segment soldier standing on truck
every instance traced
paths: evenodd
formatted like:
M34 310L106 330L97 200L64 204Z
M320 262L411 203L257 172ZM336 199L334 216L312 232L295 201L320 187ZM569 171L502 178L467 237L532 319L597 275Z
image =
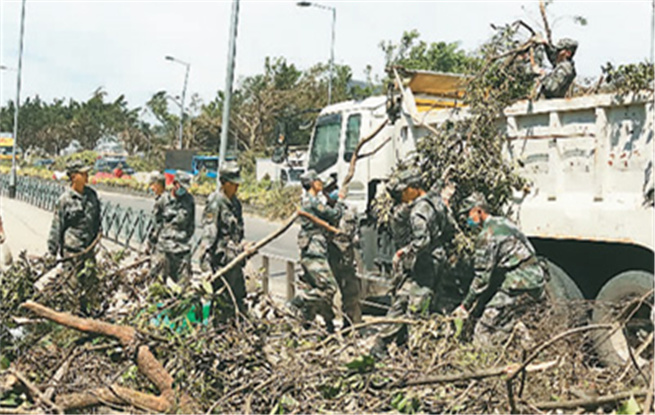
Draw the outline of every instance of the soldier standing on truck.
M393 260L394 278L394 290L391 308L387 314L388 318L397 318L407 314L427 314L433 309L435 301L435 291L438 287L446 262L445 247L452 237L445 206L436 192L425 192L419 170L410 169L400 173L396 187L391 191L400 192L402 204L411 204L409 215L409 233L406 237L407 241L396 253ZM405 343L407 336L407 327L403 324L392 324L382 329L375 341L371 354L380 360L387 356L387 345L394 340L399 344ZM394 239L401 238L406 239L399 232L402 228L402 223L394 223L391 229L395 228Z
M176 282L189 283L191 271L191 241L195 228L195 204L193 196L188 192L187 187L190 182L190 176L186 173L178 170L173 181L173 188L171 192L162 194L162 215L163 221L157 244L157 252L161 255L164 280L170 278Z
M470 316L479 319L475 325L473 337L475 342L480 343L501 342L507 339L522 315L544 299L545 271L536 256L535 250L527 238L514 224L504 217L493 216L489 214L487 204L483 194L473 192L463 203L460 212L468 215L467 223L474 228L482 228L476 240L474 259L474 269L475 275L467 295L461 305L454 312L455 316L466 317Z
M553 67L552 71L548 73L532 62L534 71L542 76L540 80L541 87L540 88L539 96L543 95L546 99L555 98L564 98L574 80L576 75L575 66L572 58L578 48L578 43L572 39L564 38L559 41L555 46L551 45L546 39L540 42L545 48L546 55Z
M355 262L355 246L358 232L356 214L343 203L339 201L339 191L336 180L333 176L325 185L323 191L329 206L337 208L340 212L339 218L329 223L340 230L339 234L328 233L328 262L331 270L338 284L342 298L342 310L344 314L344 322L342 327L346 328L352 324L362 323L362 314L360 300L361 285L356 273Z
M97 297L97 278L95 270L95 253L93 248L100 237L101 232L100 204L96 191L87 186L90 166L85 166L81 160L76 160L68 163L67 172L71 185L60 197L55 210L48 241L48 254L54 256L58 256L64 259L69 258L65 263L66 276L75 273L75 277L68 281L75 290L81 290L80 299L80 308L82 313L86 315L93 312L93 307L97 306L99 301Z
M307 217L301 214L301 229L298 235L298 244L300 249L301 265L304 271L300 278L309 287L293 298L289 304L302 312L306 326L314 320L317 314L322 316L325 321L328 332L334 332L334 325L333 298L337 289L337 284L329 266L326 234L327 230ZM301 183L306 192L302 200L300 211L329 223L335 221L340 215L339 210L326 205L320 198L323 187L323 183L314 170L309 170L301 176Z
M229 263L244 250L244 224L241 204L236 195L241 182L240 169L235 163L224 163L219 170L221 188L210 195L203 214L203 256L201 262L201 266L204 271L210 270L214 273ZM233 307L233 296L239 313L246 315L247 311L244 301L246 296L246 290L243 269L244 264L241 263L230 270L223 278L214 280L213 285L214 293L224 287L224 280L232 293L231 295L226 291L220 298L215 300L212 308L216 317L233 316L236 312ZM228 313L218 311L228 309Z

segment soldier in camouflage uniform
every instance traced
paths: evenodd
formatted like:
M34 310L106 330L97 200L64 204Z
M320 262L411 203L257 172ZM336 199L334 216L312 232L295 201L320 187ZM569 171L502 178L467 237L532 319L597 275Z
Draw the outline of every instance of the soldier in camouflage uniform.
M301 265L304 272L299 278L310 287L291 300L291 305L301 310L306 323L312 322L318 314L322 316L326 323L326 327L329 332L334 332L334 325L333 298L338 286L328 263L328 258L326 230L308 218L301 215L301 229L298 235L298 242L301 253ZM301 183L306 192L302 200L300 210L329 223L336 221L340 214L339 210L326 205L320 198L323 187L323 183L314 170L308 170L301 178Z
M545 40L541 42L544 45L547 57L550 62L553 66L553 70L549 73L545 73L545 71L537 67L535 68L535 72L543 75L540 81L541 85L540 94L547 98L564 98L576 75L575 67L572 58L576 51L578 46L577 42L571 39L566 38L561 40L554 46Z
M475 192L464 201L461 212L467 212L469 226L482 228L477 238L474 259L475 275L467 295L455 314L466 317L470 314L475 318L479 318L474 330L474 341L481 343L502 342L507 338L523 313L544 299L545 272L536 256L535 250L525 235L508 219L490 215L483 195Z
M175 175L172 192L161 194L161 216L163 220L157 243L156 250L160 258L164 275L164 279L169 278L176 282L180 281L185 284L189 282L191 267L190 261L191 251L191 241L195 228L195 204L193 196L188 192L187 187L191 180L187 173L179 171Z
M393 192L400 193L403 204L410 204L408 227L402 211L395 210L392 226L395 244L401 247L394 256L394 290L391 308L387 314L388 318L397 318L410 314L428 314L434 306L436 291L440 286L440 282L446 264L445 245L451 241L453 232L446 208L437 192L425 192L421 183L420 173L415 170L402 171ZM402 345L407 337L407 326L403 324L392 324L384 327L376 339L371 354L379 359L385 358L387 345L393 340ZM403 229L410 229L408 234Z
M147 240L146 253L149 254L154 254L155 251L158 244L159 236L164 223L163 214L163 202L166 198L162 196L165 190L165 176L162 174L155 174L150 179L149 188L155 196L152 213L153 224L149 231Z
M221 188L210 195L203 214L203 256L201 262L202 270L215 272L229 263L244 250L244 224L241 204L236 195L241 180L239 167L233 163L224 163L219 172ZM243 273L243 263L231 269L224 277L234 297L240 313L246 314L245 299L246 291ZM220 315L233 315L234 311L232 307L233 303L230 294L226 292L213 306L215 314L220 309L229 311ZM223 279L218 279L213 282L213 289L215 293L224 286Z
M95 271L95 251L91 247L100 236L101 231L100 204L96 192L91 188L87 186L90 167L84 165L81 160L71 161L67 166L67 173L72 185L59 197L55 211L47 244L49 254L63 258L74 257L74 259L65 262L66 276L75 273L77 277L67 281L75 290L81 290L80 299L80 306L83 314L89 314L99 302L97 295L97 277Z
M323 192L327 199L328 205L339 210L339 218L329 223L341 232L337 234L327 233L328 243L328 262L338 284L342 298L342 310L345 316L343 325L343 329L353 324L359 324L362 320L362 313L360 301L361 284L356 274L355 261L355 246L358 232L356 215L348 206L339 201L339 192L336 179L332 176L324 187Z

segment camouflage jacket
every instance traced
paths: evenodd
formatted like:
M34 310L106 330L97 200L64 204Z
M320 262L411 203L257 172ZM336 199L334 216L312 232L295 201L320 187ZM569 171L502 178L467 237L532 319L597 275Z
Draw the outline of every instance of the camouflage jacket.
M235 197L229 198L221 191L215 191L209 197L203 213L203 246L204 252L208 253L216 258L218 263L224 265L226 264L241 252L241 246L244 236L244 226L241 202Z
M576 75L575 67L572 61L563 61L556 64L553 70L544 76L541 80L542 87L541 91L546 98L564 98Z
M329 222L329 223L341 231L339 232L341 233L335 234L328 232L329 242L334 245L337 249L343 253L350 252L358 242L358 224L357 217L354 211L348 208L349 207L340 201L333 207L339 210L339 215Z
M542 289L545 281L544 272L536 257L535 250L525 235L510 221L503 217L489 216L477 238L474 259L475 275L463 304L467 309L474 303L478 302L484 305L491 300L498 290L510 295L517 295L524 292Z
M96 238L101 229L100 206L96 191L86 185L82 194L78 193L71 188L66 189L59 199L55 210L48 241L48 251L53 255L63 255L84 251Z
M164 202L165 198L163 194L162 195L158 195L155 199L153 207L152 214L153 223L148 235L148 242L149 246L153 248L157 246L160 234L163 227L164 221L163 215L164 211Z
M327 230L305 217L301 217L301 229L298 235L298 244L301 250L301 256L309 256L327 258L327 241L326 234ZM303 198L301 202L301 209L310 214L329 223L334 223L340 219L342 213L339 208L333 208L324 203L319 197L307 193Z
M174 197L169 191L161 195L161 203L163 223L162 223L158 241L157 248L160 252L173 253L188 253L191 249L191 241L195 228L195 203L192 195L187 192L180 197Z
M446 207L437 192L429 192L414 201L410 207L409 220L411 232L411 238L408 244L404 246L405 256L403 263L405 268L412 269L415 265L417 261L432 259L445 260L445 245L450 242L454 233L454 229Z

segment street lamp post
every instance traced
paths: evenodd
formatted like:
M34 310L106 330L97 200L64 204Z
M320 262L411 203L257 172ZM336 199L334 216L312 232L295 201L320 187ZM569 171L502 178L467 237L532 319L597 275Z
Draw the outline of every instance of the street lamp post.
M190 66L190 64L178 59L171 56L166 56L165 59L171 61L184 65L186 68L183 88L181 98L180 112L179 133L179 148L182 149L183 147L183 135L184 113L184 104Z
M217 187L220 188L220 169L224 164L226 157L228 136L229 132L230 110L232 90L236 52L236 41L238 29L239 0L232 0L232 8L231 12L228 54L226 73L226 79L221 128L221 134L219 146L219 165L217 171Z
M9 197L13 198L15 197L17 181L16 162L16 150L18 143L18 118L20 103L21 76L22 72L22 61L24 38L24 26L25 20L26 0L22 0L22 5L20 27L18 64L17 75L16 98L15 105L13 129L13 136L14 142L12 152L12 164L9 187Z
M331 6L324 5L307 1L301 1L296 3L300 7L309 7L311 6L330 11L332 15L331 38L331 47L329 67L328 97L328 105L332 104L331 103L332 93L332 83L334 68L334 59L335 37L336 13L336 8Z

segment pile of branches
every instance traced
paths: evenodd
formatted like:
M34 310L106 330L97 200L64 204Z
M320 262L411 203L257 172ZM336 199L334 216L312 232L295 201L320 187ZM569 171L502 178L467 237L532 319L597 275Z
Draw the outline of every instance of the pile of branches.
M407 345L391 347L389 360L377 362L369 355L373 331L389 320L372 318L351 330L328 334L320 323L305 329L298 317L257 289L251 289L248 298L249 314L224 323L191 323L187 309L209 298L202 282L186 289L148 279L148 267L132 257L120 258L105 253L99 261L99 285L109 305L91 319L66 312L75 309L73 294L58 290L39 292L30 285L42 274L43 261L22 257L3 278L1 328L11 328L9 343L2 343L3 370L0 374L0 411L16 413L86 411L162 412L243 413L311 413L446 412L451 413L540 412L587 410L615 410L622 405L641 405L645 410L651 406L648 368L638 368L631 363L623 367L603 368L595 361L589 343L595 333L621 329L621 321L592 325L584 323L590 304L583 302L536 307L511 334L508 340L492 345L479 345L466 341L471 324L450 317L432 316L428 319L404 321L411 327ZM162 311L167 310L167 322L162 317Z

